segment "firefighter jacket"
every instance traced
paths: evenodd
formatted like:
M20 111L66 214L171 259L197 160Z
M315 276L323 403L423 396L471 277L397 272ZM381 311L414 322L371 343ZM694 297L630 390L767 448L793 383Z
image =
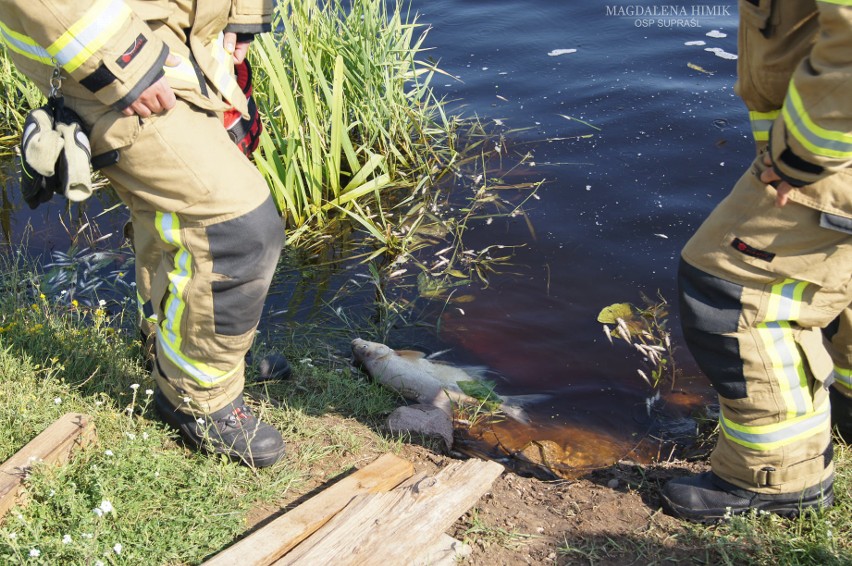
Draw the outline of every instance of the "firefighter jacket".
M803 1L799 0L740 0L738 80L735 88L749 109L754 136L760 150L767 149L779 176L798 189L790 192L790 199L809 207L844 217L852 222L852 71L852 0Z
M235 81L231 57L223 47L223 32L252 34L271 30L272 0L0 0L0 36L17 67L45 93L49 93L51 73L55 65L61 67L63 77L62 91L90 122L109 109L123 110L136 100L144 90L165 75L176 95L203 109L220 112L232 107L248 118L246 98ZM181 60L178 66L164 66L169 52Z

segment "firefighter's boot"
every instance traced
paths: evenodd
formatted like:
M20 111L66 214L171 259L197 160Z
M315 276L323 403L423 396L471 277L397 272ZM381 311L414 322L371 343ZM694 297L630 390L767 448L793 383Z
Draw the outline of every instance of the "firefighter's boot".
M159 389L155 394L155 403L157 411L166 423L179 430L184 438L194 446L206 452L224 454L233 460L258 468L271 466L280 460L285 452L285 444L279 432L273 427L258 420L244 403L242 395L220 410L206 415L184 413L173 407Z
M796 517L806 509L829 508L834 502L833 483L833 475L821 485L814 486L799 492L775 494L760 493L740 488L720 478L711 472L706 472L701 474L669 481L662 490L662 501L664 510L670 515L695 522L712 523L726 520L734 515L741 514L753 509L759 512L770 512L786 517Z

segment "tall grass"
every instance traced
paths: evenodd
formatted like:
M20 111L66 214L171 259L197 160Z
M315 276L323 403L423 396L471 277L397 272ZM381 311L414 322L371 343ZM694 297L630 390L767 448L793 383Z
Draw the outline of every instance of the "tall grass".
M256 95L265 117L265 130L255 159L291 229L289 240L295 242L306 236L311 228L323 228L336 216L353 217L375 235L386 231L371 220L364 203L381 199L381 191L390 187L414 189L436 164L452 162L453 121L447 119L428 84L437 67L419 59L427 31L397 5L390 7L382 0L365 0L346 5L339 0L320 3L309 0L291 0L280 3L275 20L277 33L261 37L253 49L256 69Z

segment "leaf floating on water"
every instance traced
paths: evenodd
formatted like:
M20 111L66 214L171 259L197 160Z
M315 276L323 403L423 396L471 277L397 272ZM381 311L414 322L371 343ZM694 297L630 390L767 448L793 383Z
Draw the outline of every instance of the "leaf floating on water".
M554 49L548 53L548 56L557 56L565 54L570 54L574 53L578 50L576 49Z
M473 380L468 381L460 379L457 383L462 392L469 396L482 401L500 403L500 397L493 391L497 384L492 381L488 380L475 381Z
M599 314L597 320L602 323L607 324L617 324L617 319L631 319L634 313L632 306L628 303L616 303L602 309Z
M713 75L714 73L713 71L709 71L698 65L690 62L688 62L687 65L689 68L709 75Z
M451 297L451 302L456 303L470 303L475 301L475 296L470 294L455 296Z

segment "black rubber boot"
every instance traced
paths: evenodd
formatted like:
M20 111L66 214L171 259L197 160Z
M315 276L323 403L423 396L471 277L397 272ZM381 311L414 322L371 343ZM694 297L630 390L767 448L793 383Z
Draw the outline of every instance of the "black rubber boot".
M185 439L194 446L206 452L224 454L232 459L257 468L271 466L280 460L285 452L285 444L279 432L273 427L258 420L244 403L241 395L226 407L208 415L195 416L179 411L171 405L161 391L157 390L154 397L157 411L167 424L179 430Z
M835 430L842 441L848 445L852 445L852 399L846 397L832 387L830 391L831 415L832 430Z
M726 520L735 515L744 513L752 509L773 513L786 517L797 517L804 509L829 507L834 503L833 476L821 485L809 488L801 492L778 494L763 494L740 488L720 478L711 472L705 472L694 476L672 480L665 485L661 493L663 508L670 515L695 522L710 523Z

